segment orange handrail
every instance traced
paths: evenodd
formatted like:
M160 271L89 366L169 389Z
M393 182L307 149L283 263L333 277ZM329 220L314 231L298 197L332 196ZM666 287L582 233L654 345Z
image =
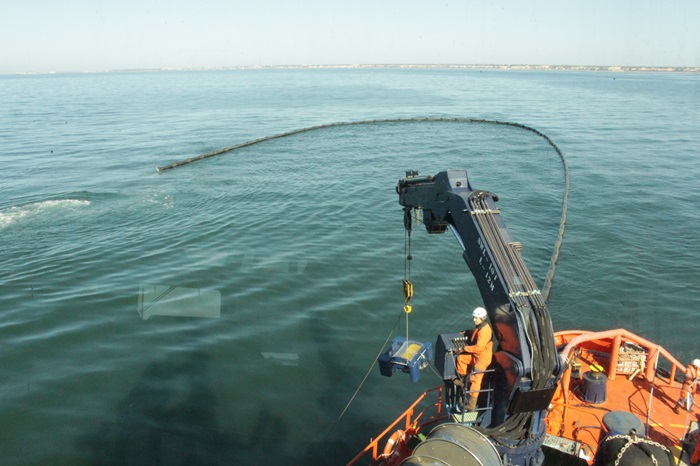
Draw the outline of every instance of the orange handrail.
M438 386L427 390L422 393L411 406L381 433L374 439L354 458L346 466L351 466L364 456L371 451L373 460L378 459L379 443L405 418L405 425L404 429L407 433L414 433L418 431L423 427L432 423L435 423L447 416L442 413L442 398L443 386ZM414 412L417 405L430 393L437 391L437 403L434 404L436 410L435 414L431 416L419 426L418 421L429 407L427 407L414 418Z
M666 358L672 365L671 382L675 374L676 368L685 369L683 365L665 349L659 345L653 343L625 329L617 329L600 332L580 331L564 331L555 333L555 337L561 335L577 335L568 341L566 346L561 353L566 357L573 348L584 342L596 340L612 339L617 343L621 343L622 340L633 342L648 350L646 369L646 374L647 379L652 379L655 368L654 364L650 364L656 359L656 351L660 351L660 354ZM615 378L619 345L613 345L611 356L611 362L608 375L611 379ZM614 359L615 365L612 364Z
M624 329L597 332L575 330L556 332L555 337L568 337L565 348L561 351L561 355L566 359L567 366L562 377L561 383L564 402L553 402L553 404L562 406L568 410L580 410L575 406L568 404L570 380L572 367L568 364L570 351L585 342L611 340L610 364L608 375L609 379L614 379L617 373L617 365L619 357L619 349L623 342L633 342L647 350L645 376L649 381L653 380L657 364L657 357L662 356L671 363L670 378L669 382L673 383L677 369L683 371L685 367L664 348ZM392 423L375 439L371 439L369 444L354 458L349 462L347 466L353 465L364 456L371 452L372 460L380 459L379 445L396 427L404 419L404 429L408 435L414 434L427 425L433 424L447 418L447 414L443 413L442 404L443 385L424 391L409 408ZM435 413L419 425L418 421L429 408L429 406L416 415L415 410L418 404L426 398L430 392L437 392L438 400L434 405L436 409ZM588 415L593 415L600 426L602 432L607 430L600 417L586 410ZM594 452L595 448L581 441L581 443Z
M677 369L684 370L684 366L664 348L624 329L617 329L599 332L576 330L555 332L555 337L568 336L574 336L566 344L565 348L560 353L569 360L569 353L577 346L586 342L600 340L612 340L611 356L608 371L608 377L613 381L617 373L617 363L619 355L619 348L623 341L630 341L646 349L647 353L645 376L647 380L652 380L656 369L657 353L665 357L671 364L669 383L673 383ZM565 401L568 401L568 390L570 383L571 367L567 367L562 377L562 385L565 389Z

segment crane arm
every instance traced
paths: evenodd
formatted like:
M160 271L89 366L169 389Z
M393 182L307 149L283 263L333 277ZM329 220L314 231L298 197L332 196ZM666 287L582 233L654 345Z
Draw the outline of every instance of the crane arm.
M475 278L499 344L499 350L493 357L506 383L495 394L494 412L500 411L501 421L516 413L541 411L549 404L561 369L561 363L556 351L551 321L547 306L521 257L521 245L513 240L503 221L496 203L499 198L490 192L471 189L466 170L448 170L433 176L421 177L412 171L397 184L398 201L404 208L409 228L411 210L422 209L424 226L430 234L443 233L448 227L452 228L463 249L463 257Z

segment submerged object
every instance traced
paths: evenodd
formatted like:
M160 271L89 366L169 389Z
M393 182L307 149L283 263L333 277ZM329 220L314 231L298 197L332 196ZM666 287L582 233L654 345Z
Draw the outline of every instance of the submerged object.
M147 320L152 316L184 317L215 318L221 318L221 294L218 290L170 286L166 285L151 285L144 284L139 287L137 311L142 320Z

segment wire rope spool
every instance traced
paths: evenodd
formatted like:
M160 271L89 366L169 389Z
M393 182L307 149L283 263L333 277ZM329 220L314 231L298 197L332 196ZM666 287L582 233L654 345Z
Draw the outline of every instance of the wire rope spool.
M487 437L473 427L456 423L446 423L437 426L429 433L425 441L421 442L413 451L412 455L400 464L409 466L427 464L439 464L469 466L504 466L497 450ZM427 463L422 460L429 457L439 462Z

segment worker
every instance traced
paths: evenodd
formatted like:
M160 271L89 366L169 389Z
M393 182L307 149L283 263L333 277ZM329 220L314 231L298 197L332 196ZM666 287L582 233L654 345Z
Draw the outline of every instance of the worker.
M459 378L455 381L455 385L464 386L463 378L473 371L484 371L491 363L493 351L493 344L492 340L493 334L492 330L487 320L487 313L485 309L481 307L477 307L472 313L472 317L475 327L469 339L469 345L462 347L460 352L456 359L456 367ZM475 411L479 393L484 374L480 372L469 377L469 400L466 407L466 411Z
M692 399L698 386L698 382L700 379L700 359L695 359L692 363L688 365L685 371L685 378L681 390L680 398L674 407L674 412L679 415L680 409L682 407L689 411L692 403Z

